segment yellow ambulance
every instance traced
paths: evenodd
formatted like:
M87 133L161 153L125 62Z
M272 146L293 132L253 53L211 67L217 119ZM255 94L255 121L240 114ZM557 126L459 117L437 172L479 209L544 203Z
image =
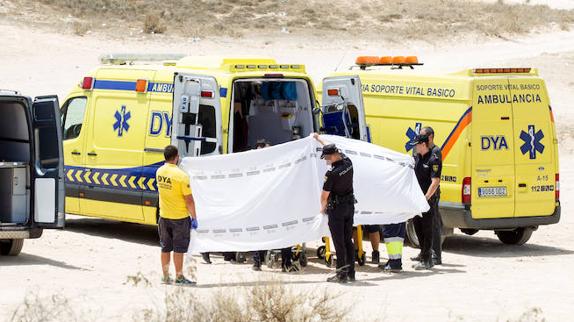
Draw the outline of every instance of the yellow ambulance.
M265 139L275 145L306 136L319 129L319 117L315 87L302 64L282 64L268 58L241 58L185 57L157 62L158 57L116 56L105 58L104 64L85 76L66 98L62 111L66 190L66 211L70 213L147 224L156 224L158 199L155 172L163 162L163 148L169 144L177 145L182 156L202 156L245 151L253 148L258 140ZM325 86L335 86L345 93L353 93L352 97L361 97L358 76L325 78ZM351 137L367 139L366 121L357 118L357 113L340 128ZM332 109L336 115L341 104L360 105L347 99L339 99Z
M429 74L418 70L419 63L416 56L383 57L363 56L356 59L356 65L347 71L336 72L333 76L344 77L359 75L364 99L364 110L373 143L404 153L412 153L410 142L423 126L431 126L435 133L435 144L442 148L443 166L441 185L440 210L447 235L454 228L459 228L470 236L480 230L493 230L501 241L508 244L524 244L539 225L555 224L560 220L558 146L553 115L544 81L533 68L485 68L471 69L449 74ZM323 93L336 95L337 86L327 86L322 89ZM408 230L409 239L418 244L411 225Z

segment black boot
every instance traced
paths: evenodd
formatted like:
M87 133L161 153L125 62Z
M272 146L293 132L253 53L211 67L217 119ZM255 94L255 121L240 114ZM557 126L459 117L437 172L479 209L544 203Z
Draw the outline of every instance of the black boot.
M372 254L372 262L373 264L377 264L377 266L380 262L380 255L379 251L373 251Z
M210 264L212 263L210 259L210 253L202 253L202 258L206 264Z
M352 271L347 274L347 278L349 282L355 282L356 280L355 275L355 271Z
M327 279L327 282L338 283L339 283L343 284L348 282L347 276L343 274L339 273L337 273L337 274Z
M433 266L432 260L431 260L427 262L420 262L412 267L416 270L431 270Z
M421 260L421 253L420 253L415 257L413 257L409 258L413 261L417 261L420 262Z
M379 265L379 268L383 270L385 272L392 272L397 273L402 271L402 264L401 260L390 260L383 264Z

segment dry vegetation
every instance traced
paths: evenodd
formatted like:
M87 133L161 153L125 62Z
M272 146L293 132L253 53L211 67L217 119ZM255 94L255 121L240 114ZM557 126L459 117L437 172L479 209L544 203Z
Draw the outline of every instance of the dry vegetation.
M221 291L216 292L210 300L198 297L195 291L191 288L178 288L166 295L163 308L148 309L134 315L134 321L159 322L177 322L181 321L202 322L240 322L244 321L279 322L344 321L349 310L336 304L336 295L331 294L326 291L320 292L303 293L295 292L278 282L273 282L269 284L264 284L250 288L241 288L233 290Z
M326 290L311 292L295 292L277 280L269 283L223 291L214 292L213 296L207 297L198 295L198 290L193 288L169 288L165 296L164 303L160 303L155 307L144 309L133 314L132 319L139 322L240 322L244 321L287 322L307 322L318 321L337 322L347 320L349 308L341 306L337 300L338 296ZM11 319L12 322L50 322L89 321L96 320L97 315L83 312L76 308L63 295L54 295L47 297L41 297L36 294L29 294L25 300L14 312Z
M10 0L21 13L18 19L26 19L27 13L39 13L47 16L54 15L65 21L74 20L81 21L82 25L76 25L77 34L85 34L85 26L91 26L95 30L124 34L128 31L132 33L163 33L197 37L226 36L239 37L256 33L261 34L286 33L301 34L305 33L338 35L342 30L348 38L360 35L371 38L398 41L405 39L425 39L450 38L470 33L494 37L527 32L539 27L554 26L567 30L574 21L574 12L550 9L546 6L516 5L505 4L503 0L490 4L465 0L411 0L389 1L357 0L352 1L342 0L325 1L313 0L147 0ZM46 23L62 24L58 19L50 19Z

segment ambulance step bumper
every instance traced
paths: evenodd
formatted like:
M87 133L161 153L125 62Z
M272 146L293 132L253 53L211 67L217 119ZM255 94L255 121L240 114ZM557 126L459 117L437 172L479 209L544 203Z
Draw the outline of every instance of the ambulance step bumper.
M555 224L559 222L561 214L561 206L557 205L553 214L548 216L528 217L503 218L483 219L474 219L470 210L461 205L448 205L440 204L440 211L444 226L454 228L462 228L484 230L509 229L523 227L530 227Z
M0 240L3 239L33 239L41 237L43 230L37 228L33 229L27 228L23 229L0 227Z

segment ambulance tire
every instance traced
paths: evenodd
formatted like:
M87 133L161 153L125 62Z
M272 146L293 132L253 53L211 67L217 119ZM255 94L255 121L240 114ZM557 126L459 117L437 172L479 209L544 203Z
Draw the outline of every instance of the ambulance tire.
M518 228L512 231L494 231L500 241L505 244L512 245L522 245L526 243L530 239L534 229L530 227L523 228Z
M325 246L321 246L317 248L317 253L316 251L317 256L319 259L323 259L325 258L326 248Z
M420 246L413 222L410 219L407 223L406 228L405 245L408 245L413 248L420 248ZM444 243L448 234L452 234L452 229L449 230L451 231L445 234L445 229L443 229L443 234L441 237L441 242L444 246Z
M476 234L479 230L475 229L464 229L460 228L461 232L467 235L471 236Z
M405 243L413 248L420 248L420 245L418 239L412 219L407 222L406 229Z
M24 239L12 239L8 240L1 240L0 243L0 255L5 256L18 256L20 253L23 247L24 241Z

